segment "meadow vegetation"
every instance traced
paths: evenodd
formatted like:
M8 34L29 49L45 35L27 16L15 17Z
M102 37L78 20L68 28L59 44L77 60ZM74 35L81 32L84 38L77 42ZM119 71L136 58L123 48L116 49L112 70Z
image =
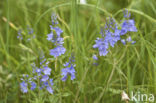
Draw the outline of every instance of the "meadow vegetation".
M133 90L133 92L137 92L145 94L152 94L156 96L156 0L88 0L86 4L82 4L77 0L0 0L0 103L125 103L125 101L121 101L121 94L124 90L129 96ZM130 36L135 43L132 42L123 44L120 40L111 45L111 43L109 44L108 53L104 54L103 52L100 54L98 49L100 48L99 44L95 45L98 37L101 38L101 27L104 27L107 22L112 18L120 30L122 28L121 24L125 21L124 12L126 10L131 14L130 19L134 19L136 28L135 32L126 32L126 35L122 35L122 39L126 39ZM25 86L23 79L27 78L27 76L35 78L36 84L29 80L33 87L29 87L28 92L25 88L21 89L21 84L24 88ZM35 85L41 85L39 74L41 77L43 73L47 75L41 79L42 83L48 79L49 86L43 83L45 88L41 89ZM41 70L42 74L40 75L36 68L44 68L45 71ZM144 103L143 101L139 102L135 101L129 101L129 103ZM53 14L56 14L57 20L55 18L51 18ZM52 38L53 34L57 34L56 38ZM58 21L57 23L52 20ZM34 74L34 70L35 72L38 74Z

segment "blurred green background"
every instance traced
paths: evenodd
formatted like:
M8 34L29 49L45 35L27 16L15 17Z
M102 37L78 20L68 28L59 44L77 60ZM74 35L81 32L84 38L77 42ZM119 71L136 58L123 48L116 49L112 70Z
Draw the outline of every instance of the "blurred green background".
M124 89L129 95L131 91L139 91L142 93L152 94L156 95L156 0L86 0L87 4L82 4L77 0L0 0L0 103L73 103L126 103L121 100L121 93ZM67 38L64 45L67 50L65 55L57 60L57 68L55 68L56 59L51 62L52 74L55 83L53 96L45 91L38 92L38 91L31 92L27 94L22 94L19 87L21 74L32 74L32 69L30 65L32 62L36 62L43 51L47 58L54 58L49 55L49 50L51 46L46 39L47 35L50 31L49 25L51 24L51 15L53 11L59 16L59 25L64 32L62 36ZM92 48L92 46L95 42L94 40L99 36L100 28L105 22L107 17L114 17L119 23L123 18L123 9L126 8L131 12L131 18L135 20L138 31L139 32L130 34L137 44L124 46L120 43L110 50L112 51L105 57L99 57L98 66L92 65L93 62L92 57L93 54L98 54L98 51ZM60 81L57 77L60 75L60 71L63 67L61 64L65 62L72 52L74 52L76 61L76 79L72 83L69 79L66 83ZM23 36L27 39L27 26L34 28L34 34L37 38L30 42L25 41L27 40L19 41L17 38L19 28L24 30ZM143 102L136 102L132 101L129 103L145 103Z

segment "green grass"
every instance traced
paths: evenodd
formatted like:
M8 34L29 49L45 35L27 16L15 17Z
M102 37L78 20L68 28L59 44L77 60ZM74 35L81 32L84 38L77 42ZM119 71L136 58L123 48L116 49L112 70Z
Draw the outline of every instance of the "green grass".
M124 103L121 99L121 93L124 89L129 95L131 91L139 91L143 93L152 94L156 95L156 22L156 0L88 0L88 4L81 4L73 0L1 0L0 3L0 103L28 103L26 102L35 103ZM123 15L122 10L127 7L135 20L138 31L137 33L131 33L133 39L136 40L136 44L132 45L128 44L125 46L118 42L115 48L111 48L109 54L104 57L99 57L98 66L93 65L92 54L98 54L97 50L92 48L92 46L95 42L94 40L100 35L99 33L101 25L103 25L108 17L113 17L118 22L123 19ZM51 61L52 77L54 80L54 94L52 95L45 91L36 91L25 94L21 93L19 85L21 74L27 74L32 75L32 69L30 64L34 62L39 63L38 58L43 53ZM51 48L51 44L46 41L46 36L50 31L49 25L52 23L50 17L52 12L56 12L59 17L59 25L64 32L62 36L66 38L64 41L64 45L67 50L64 55L54 60L52 56L49 56L49 49ZM63 63L67 60L71 53L74 53L76 62L76 79L73 81L68 80L65 82L60 81L60 72L63 67ZM17 38L17 31L21 28L24 30L23 35L27 38L27 27L28 25L34 29L36 38L30 42L20 41ZM142 102L135 102L138 103L144 103ZM135 103L134 101L129 103Z

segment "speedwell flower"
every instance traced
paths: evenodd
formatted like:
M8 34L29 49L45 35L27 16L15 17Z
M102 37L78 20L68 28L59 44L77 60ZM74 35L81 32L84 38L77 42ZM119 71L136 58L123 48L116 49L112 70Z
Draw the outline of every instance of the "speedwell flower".
M69 60L69 62L67 62L63 65L66 67L62 69L62 74L60 74L64 77L62 77L62 81L66 81L67 77L70 76L71 76L71 80L74 80L75 78L75 68L74 70L75 65L73 63L74 59L73 61L71 57Z
M54 42L55 47L54 48L50 50L50 55L54 56L55 58L65 53L66 50L63 46L64 41L62 40L64 40L61 36L61 34L64 32L57 26L56 26L58 23L56 15L53 14L52 17L52 25L50 25L51 31L51 33L47 35L47 40L52 42L53 44Z

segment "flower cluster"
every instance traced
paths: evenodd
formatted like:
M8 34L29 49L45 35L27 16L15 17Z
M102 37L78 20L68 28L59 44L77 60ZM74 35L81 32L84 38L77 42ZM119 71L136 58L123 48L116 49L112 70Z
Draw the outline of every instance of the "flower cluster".
M53 88L52 90L53 83L53 79L49 77L51 73L51 68L48 67L48 61L47 63L45 58L44 60L44 55L41 59L40 57L41 62L40 63L40 68L38 67L34 64L32 64L33 72L33 77L27 78L29 77L28 75L23 77L27 77L24 79L23 78L21 79L22 81L20 84L21 90L23 93L27 93L28 91L28 85L30 85L30 89L33 90L37 87L37 83L39 82L38 87L41 89L45 88L49 93L53 94Z
M50 78L51 72L51 68L48 67L48 63L45 57L44 56L39 59L40 61L39 65L38 66L34 63L32 64L33 72L32 70L33 76L34 77L29 77L28 75L21 78L22 82L20 84L21 91L24 93L27 93L30 87L30 90L35 90L35 88L44 89L46 89L49 93L53 94L53 90L52 88L53 84L53 80L54 79ZM56 25L58 24L57 17L54 13L51 17L52 19L52 25L50 25L51 31L51 33L47 35L47 40L53 43L55 47L54 48L50 50L50 55L54 56L55 58L65 53L66 49L63 47L64 41L64 40L61 36L61 34L64 32ZM64 65L67 68L62 69L62 77L63 75L62 81L64 81L66 80L68 75L72 76L71 77L71 80L75 79L75 68L74 70L75 65L73 64L74 60L73 56L72 58L70 58L69 62ZM31 28L28 28L29 32L30 30L29 34L32 34L33 32ZM22 37L23 40L22 34L21 36L21 31L20 30L18 38Z
M124 15L125 19L123 23L121 23L121 28L120 30L117 24L114 19L110 18L108 22L107 21L104 28L105 29L101 28L101 33L100 31L101 37L102 38L98 38L94 41L97 43L93 45L93 48L98 48L99 52L99 55L102 56L106 56L108 52L109 46L114 47L117 42L120 41L125 45L126 43L126 41L132 43L130 44L134 44L136 42L132 40L130 36L125 40L126 39L121 39L121 36L127 34L129 32L137 32L137 31L134 20L130 19L129 20L130 14L126 9L124 12Z
M27 93L28 91L28 85L30 85L30 89L33 90L35 89L37 85L34 81L36 80L36 78L32 78L28 76L30 75L25 75L25 73L21 79L22 81L20 84L21 90L23 93Z
M53 44L54 42L55 48L51 49L50 51L50 55L54 56L55 58L65 53L66 50L63 46L64 41L62 40L65 40L61 37L61 33L63 33L63 31L57 26L58 22L57 20L57 16L53 14L51 17L52 19L52 25L50 25L51 31L51 33L47 35L47 40L52 42Z
M71 80L74 80L75 78L75 68L74 70L75 64L73 64L74 60L75 62L74 57L70 57L72 58L69 58L69 62L67 62L64 64L65 68L63 69L62 70L62 74L60 74L64 77L62 77L62 81L66 81L66 80L69 74L71 76Z
M50 78L51 72L51 68L48 67L49 62L47 60L43 55L39 60L39 64L38 65L34 63L31 65L33 69L32 74L34 76L25 75L20 79L22 80L20 84L21 91L24 93L27 93L29 89L30 90L35 90L35 88L42 89L46 89L49 93L53 94L53 80L54 79ZM58 24L57 17L54 13L51 17L52 19L52 25L50 25L51 31L51 33L47 35L47 40L51 42L52 42L55 47L54 48L50 50L50 55L54 56L54 58L55 58L65 53L66 49L63 47L64 41L64 40L61 36L61 34L64 32L56 25ZM71 80L74 80L75 78L75 68L74 70L75 65L73 64L75 61L73 55L70 59L69 57L69 62L67 62L63 65L66 67L62 69L62 81L66 81L66 80L69 74L71 76ZM30 28L27 29L30 31L28 34L32 34L33 32L34 31ZM21 36L21 31L20 30L18 38L22 37L23 40L22 34Z
M27 25L27 30L29 35L33 34L34 32L33 28L31 28L28 26Z
M35 38L35 35L33 35L34 31L32 27L31 29L28 25L27 27L27 31L28 35L26 35L27 41L29 41L33 38ZM19 29L18 32L18 36L16 37L20 40L23 40L24 36L22 34L22 29Z
M131 38L131 36L128 36L127 39L121 39L121 41L125 46L126 42L133 44L137 43L136 42L135 40L134 42Z
M92 59L93 57L93 65L98 66L98 62L97 64L98 58L96 54L93 54Z
M17 38L21 40L23 39L22 32L22 30L20 29L18 30L18 34Z
M28 83L27 85L28 79L27 81L28 75L27 76L23 75L23 78L21 78L22 82L20 84L21 90L23 93L27 93L28 91ZM23 79L24 77L27 77L26 80Z

